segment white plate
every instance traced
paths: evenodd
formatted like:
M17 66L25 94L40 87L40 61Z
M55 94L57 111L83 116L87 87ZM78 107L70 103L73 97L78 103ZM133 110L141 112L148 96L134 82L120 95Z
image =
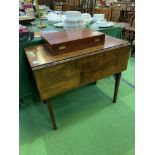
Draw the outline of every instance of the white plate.
M24 15L26 16L19 16L19 21L23 21L34 20L36 18L34 17L28 16Z
M54 24L54 26L59 28L63 28L63 23L58 23Z
M98 26L101 28L106 28L114 26L114 23L110 23L106 22L107 23L98 23Z

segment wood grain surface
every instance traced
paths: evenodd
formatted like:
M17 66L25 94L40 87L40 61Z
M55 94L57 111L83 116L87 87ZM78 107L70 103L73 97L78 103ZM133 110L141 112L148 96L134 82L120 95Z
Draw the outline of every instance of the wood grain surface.
M75 51L87 48L96 46L103 45L105 41L105 35L104 33L89 29L83 28L85 29L72 29L61 32L47 33L41 35L43 36L41 36L43 40L45 48L53 55L59 55L63 53L66 53Z
M41 99L45 100L49 98L73 89L78 87L95 81L110 75L115 74L121 72L127 68L128 58L130 49L130 45L126 42L121 40L106 36L105 45L101 47L91 48L84 51L79 51L71 53L67 55L62 55L57 57L51 56L49 52L45 50L42 45L31 47L26 49L26 54L31 65L36 82ZM35 61L40 61L39 64L34 64Z
M61 63L68 61L69 61L72 59L76 59L79 57L83 57L92 54L92 55L97 53L98 52L104 52L112 48L118 48L121 46L126 46L130 44L126 41L125 41L111 37L106 35L105 38L105 44L100 46L93 47L82 50L79 50L75 52L65 53L61 55L54 56L49 53L44 47L43 45L39 45L33 46L26 48L25 47L25 52L27 56L29 62L32 69L32 70L36 70L40 68L43 68L49 65L53 65Z

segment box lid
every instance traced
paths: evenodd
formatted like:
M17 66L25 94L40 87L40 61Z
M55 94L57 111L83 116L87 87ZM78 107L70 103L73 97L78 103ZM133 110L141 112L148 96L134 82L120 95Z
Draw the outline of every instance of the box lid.
M93 37L104 35L104 33L89 29L69 29L71 30L67 30L63 32L58 32L50 33L42 34L42 36L40 36L50 44L52 45L57 44L68 42L71 42L77 40L84 39L88 38Z

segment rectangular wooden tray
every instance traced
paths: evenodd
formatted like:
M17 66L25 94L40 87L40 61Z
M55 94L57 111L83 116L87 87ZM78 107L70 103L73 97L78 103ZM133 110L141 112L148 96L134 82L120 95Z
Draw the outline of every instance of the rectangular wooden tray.
M88 48L97 46L102 45L105 43L105 34L100 32L88 29L73 29L62 32L57 32L42 34L42 36L41 36L44 42L44 47L53 55L57 55L70 52L76 51Z

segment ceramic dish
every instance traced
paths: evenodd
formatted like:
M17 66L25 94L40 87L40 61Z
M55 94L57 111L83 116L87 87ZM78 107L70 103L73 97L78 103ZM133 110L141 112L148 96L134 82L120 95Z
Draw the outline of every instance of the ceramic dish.
M26 16L21 16L19 17L19 21L23 21L34 20L36 18L34 17L28 16L24 15Z
M114 23L102 22L104 23L101 22L96 24L100 27L98 28L106 28L114 26Z
M54 24L54 26L59 28L63 28L63 23L58 23Z
M61 20L60 16L56 14L51 12L51 14L50 12L47 16L47 21L50 23L60 23L61 21Z
M94 14L93 17L93 21L95 22L100 21L104 21L105 19L105 15L103 14Z

